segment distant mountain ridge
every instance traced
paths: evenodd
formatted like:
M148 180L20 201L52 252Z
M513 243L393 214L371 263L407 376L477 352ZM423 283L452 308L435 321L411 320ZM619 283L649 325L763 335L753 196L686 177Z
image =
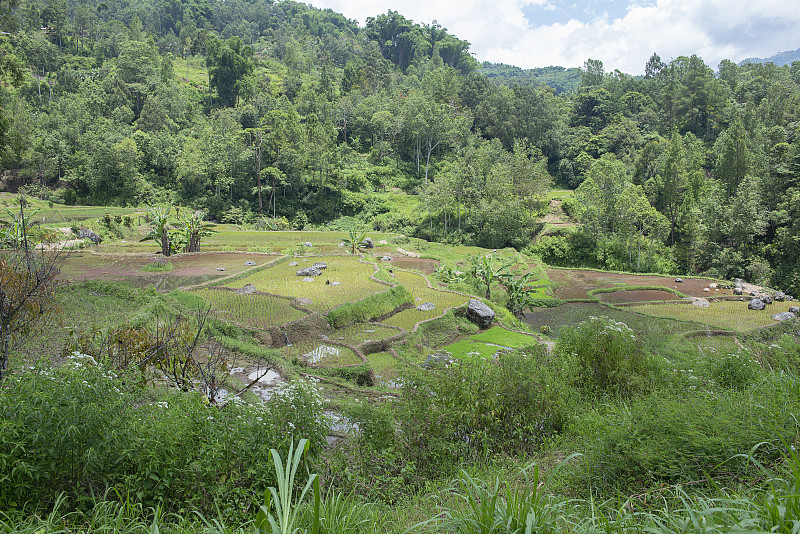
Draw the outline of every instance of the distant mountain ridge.
M745 64L754 63L766 63L771 62L778 66L790 65L795 61L800 61L800 48L796 49L797 50L781 52L768 58L749 58L745 59L739 63L740 66Z

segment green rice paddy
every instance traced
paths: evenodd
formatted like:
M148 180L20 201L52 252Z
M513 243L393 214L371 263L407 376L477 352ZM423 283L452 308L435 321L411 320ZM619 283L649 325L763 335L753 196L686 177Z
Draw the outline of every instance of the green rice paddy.
M258 291L286 296L298 299L308 299L312 303L305 305L309 309L325 313L342 304L360 299L387 290L387 286L371 280L369 276L375 271L371 264L359 263L356 257L350 256L298 258L291 261L285 260L247 276L227 283L229 287L240 288L247 284L253 284ZM311 266L317 262L326 262L328 267L322 271L321 275L313 278L314 282L306 282L303 277L296 274L297 270ZM325 282L340 282L341 285L330 285ZM297 261L297 265L290 265L293 261Z
M375 341L384 339L399 334L399 330L381 325L370 323L359 323L337 330L334 336L330 336L335 340L352 345L359 345L367 341Z
M366 357L375 374L378 384L389 382L395 379L399 376L399 371L400 361L388 352L380 352L367 355Z
M280 352L290 360L295 357L299 360L312 366L321 367L335 367L353 365L363 363L360 357L352 350L346 347L327 343L323 340L303 340L281 348Z
M415 298L414 307L398 313L381 322L402 328L408 331L413 330L414 326L421 321L437 317L443 314L446 309L463 305L468 301L469 297L428 287L426 278L421 274L394 269L393 275L395 280L407 288ZM428 302L435 304L435 309L431 311L421 311L416 309L416 306Z
M724 301L720 302L712 302L708 308L703 308L685 303L647 304L630 308L630 310L651 316L667 318L685 321L692 321L723 329L741 332L771 325L775 323L770 316L786 309L777 309L776 305L772 305L761 311L749 310L746 302L734 301Z
M538 342L537 339L529 335L508 330L499 326L495 326L481 333L470 336L470 340L498 345L511 348L521 348Z
M204 288L197 291L218 313L219 317L225 320L257 328L264 328L281 325L304 317L305 313L292 307L287 299L269 295L252 294L248 295L241 295L233 291L217 288Z

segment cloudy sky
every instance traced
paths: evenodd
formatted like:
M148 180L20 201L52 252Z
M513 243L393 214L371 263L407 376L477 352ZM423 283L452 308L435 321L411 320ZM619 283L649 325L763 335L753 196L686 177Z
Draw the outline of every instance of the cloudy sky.
M698 54L715 70L721 59L730 59L737 62L748 57L768 57L780 52L800 48L800 0L309 0L316 7L330 8L364 24L367 17L378 15L392 9L415 22L428 24L435 20L452 34L471 43L471 50L479 61L501 62L527 68L555 65L567 67L581 66L587 58L602 59L607 72L617 69L630 74L642 74L648 57L655 51L665 61L684 55Z

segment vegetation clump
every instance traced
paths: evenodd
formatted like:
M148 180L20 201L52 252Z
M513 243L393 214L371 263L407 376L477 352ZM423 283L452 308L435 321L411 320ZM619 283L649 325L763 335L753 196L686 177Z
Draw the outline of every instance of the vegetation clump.
M359 322L368 322L389 315L413 304L414 298L404 286L399 285L389 290L357 301L344 304L328 312L328 320L334 328L343 328Z

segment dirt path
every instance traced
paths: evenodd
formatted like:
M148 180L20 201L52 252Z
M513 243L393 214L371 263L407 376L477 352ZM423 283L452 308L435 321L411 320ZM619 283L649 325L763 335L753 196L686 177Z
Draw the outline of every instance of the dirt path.
M542 222L554 227L561 228L573 227L577 226L564 212L562 208L562 199L551 199L549 206L549 213L542 218Z

